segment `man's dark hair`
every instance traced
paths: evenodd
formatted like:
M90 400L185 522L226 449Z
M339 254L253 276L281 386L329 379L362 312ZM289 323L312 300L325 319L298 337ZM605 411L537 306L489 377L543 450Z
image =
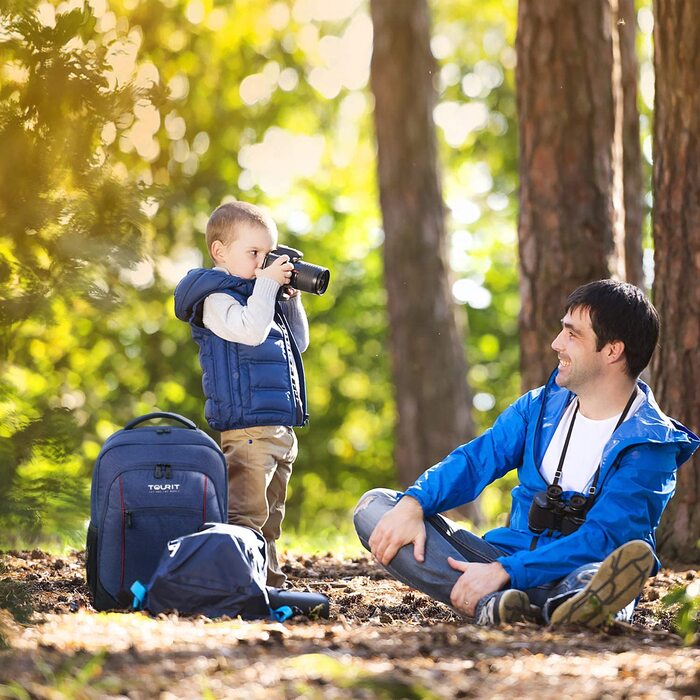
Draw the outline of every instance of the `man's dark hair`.
M566 312L576 309L585 309L589 311L592 326L597 338L597 351L601 350L605 344L615 341L623 341L625 348L624 355L629 376L636 379L649 362L658 340L659 330L659 319L656 309L639 288L631 284L608 279L604 279L583 285L569 295L566 305Z

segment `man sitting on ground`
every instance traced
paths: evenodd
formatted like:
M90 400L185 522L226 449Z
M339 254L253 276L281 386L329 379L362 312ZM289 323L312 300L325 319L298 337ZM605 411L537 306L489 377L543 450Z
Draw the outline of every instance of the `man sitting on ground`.
M507 408L486 433L459 448L425 472L404 494L384 489L371 490L360 499L353 520L362 543L394 577L486 625L536 619L554 625L574 623L597 627L612 616L629 621L646 579L660 568L654 551L656 530L663 511L674 492L677 468L692 456L700 441L693 433L661 412L648 386L637 378L649 361L657 342L659 322L656 310L637 287L611 280L600 280L580 287L569 296L561 331L551 345L560 362L545 386L528 392ZM474 500L489 483L517 468L519 482L513 491L509 525L489 531L481 539L438 514Z

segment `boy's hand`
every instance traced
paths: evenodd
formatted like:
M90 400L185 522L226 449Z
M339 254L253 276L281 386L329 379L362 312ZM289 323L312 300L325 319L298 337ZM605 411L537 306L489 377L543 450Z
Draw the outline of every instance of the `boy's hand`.
M288 284L290 282L294 265L289 261L289 255L283 255L278 258L270 265L264 268L257 268L255 271L256 278L265 277L274 280L281 286Z

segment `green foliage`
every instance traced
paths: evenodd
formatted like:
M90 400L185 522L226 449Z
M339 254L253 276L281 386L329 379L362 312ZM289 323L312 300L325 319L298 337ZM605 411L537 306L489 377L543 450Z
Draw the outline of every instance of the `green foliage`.
M676 606L674 625L686 644L695 644L699 641L700 619L700 582L696 581L685 587L677 587L663 598L662 602L667 606Z
M287 526L304 529L306 518L316 530L334 527L366 487L393 481L392 448L393 410L386 355L386 324L374 181L366 176L374 170L370 117L365 91L337 85L338 95L330 100L314 89L312 77L322 68L321 41L345 41L354 19L345 17L332 21L299 19L286 3L270 8L243 4L234 11L215 10L183 36L177 12L162 14L153 33L142 9L133 17L144 29L144 55L161 68L163 82L183 87L170 115L185 125L184 133L170 132L155 166L168 173L169 187L155 224L165 234L156 244L165 255L208 262L202 234L207 215L227 196L269 206L280 228L280 241L303 249L306 259L331 268L331 286L323 298L304 298L311 324L311 345L305 356L311 422L299 432L300 450L289 496ZM191 362L181 376L187 390L175 407L189 415L202 416L201 383L187 326L168 328ZM176 278L162 280L160 288L169 295ZM209 144L205 152L197 153L198 142Z
M303 249L306 259L331 268L331 285L324 297L303 296L311 324L311 345L305 355L311 422L299 432L300 452L290 490L286 526L302 534L351 533L350 510L364 489L394 483L393 446L394 407L387 352L387 329L368 74L372 32L366 4L243 3L232 4L111 0L67 12L69 4L28 2L4 5L0 36L0 150L0 214L0 340L4 368L0 380L0 538L76 540L88 513L89 473L102 441L132 417L154 410L175 410L204 425L200 369L188 326L173 317L172 289L189 267L209 264L202 236L209 212L229 196L268 206L278 224L281 242ZM516 142L513 55L516 3L471 1L433 3L434 50L440 62L438 124L449 216L451 263L465 308L465 337L479 431L519 393L515 245ZM488 495L486 512L496 518L507 504L508 493L499 488Z
M150 102L151 92L114 81L108 57L118 39L101 41L95 32L95 20L89 6L49 16L34 11L34 3L23 3L0 14L0 61L3 69L0 96L0 223L4 236L0 244L0 342L4 367L0 383L0 495L3 505L0 521L6 534L21 531L25 538L52 531L60 537L78 526L86 511L85 464L80 461L81 424L71 412L71 396L83 383L86 375L66 372L87 349L75 343L86 323L95 324L116 302L118 272L136 261L145 245L143 205L147 192L143 184L129 179L103 137L104 126L122 112Z

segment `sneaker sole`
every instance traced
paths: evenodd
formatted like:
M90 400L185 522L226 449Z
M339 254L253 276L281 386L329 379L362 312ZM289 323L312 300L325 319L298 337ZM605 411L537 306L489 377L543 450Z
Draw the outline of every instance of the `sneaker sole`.
M577 624L592 627L597 627L607 620L610 615L616 613L635 599L640 593L654 565L654 555L649 545L640 540L634 540L623 545L610 554L602 563L600 567L586 587L556 608L551 617L550 626Z
M536 615L532 608L527 594L523 591L515 589L510 589L501 596L498 607L498 612L500 624L509 624L514 622L529 621L533 621Z

